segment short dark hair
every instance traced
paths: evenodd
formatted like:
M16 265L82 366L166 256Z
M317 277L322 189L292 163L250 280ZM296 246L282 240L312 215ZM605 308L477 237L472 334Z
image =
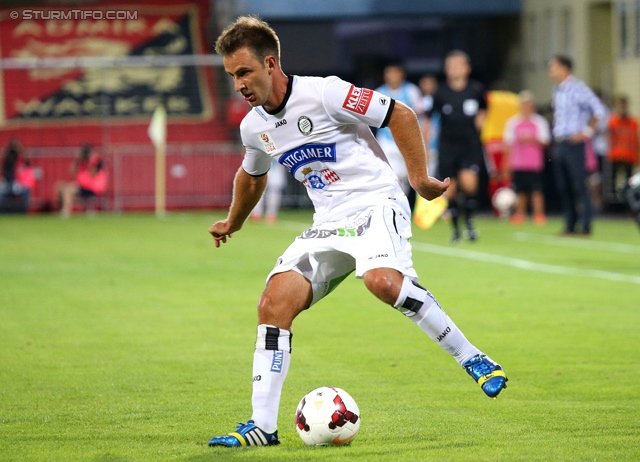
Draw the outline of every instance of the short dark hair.
M246 47L260 60L264 60L267 56L275 56L280 64L280 42L276 33L266 22L255 16L242 16L224 30L217 39L215 45L215 51L223 57L231 54L241 48Z
M471 61L469 55L465 52L461 50L453 50L448 52L445 56L445 62L448 58L453 57L460 57L465 59L467 64L471 67Z
M568 55L560 54L555 54L552 58L552 60L554 60L559 64L567 69L567 70L572 71L573 69L573 61Z

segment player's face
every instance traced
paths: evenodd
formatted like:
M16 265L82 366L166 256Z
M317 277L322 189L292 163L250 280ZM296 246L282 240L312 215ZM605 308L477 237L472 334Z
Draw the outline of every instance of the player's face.
M253 107L266 105L272 95L272 91L273 85L271 76L273 71L273 65L274 57L267 57L262 63L248 48L244 47L231 54L224 57L223 60L224 67L226 72L233 77L234 85L234 90L241 93L246 101Z
M469 76L471 69L466 59L462 56L458 56L454 55L447 58L445 62L445 72L448 78L452 79L465 78Z

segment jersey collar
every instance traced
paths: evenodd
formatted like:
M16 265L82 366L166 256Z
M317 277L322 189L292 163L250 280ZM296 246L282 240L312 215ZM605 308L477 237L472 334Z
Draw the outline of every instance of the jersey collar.
M286 105L291 95L292 89L293 80L293 76L287 74L288 80L286 92L282 102L278 107L273 110L268 111L263 107L266 113L270 115L275 115L282 111Z

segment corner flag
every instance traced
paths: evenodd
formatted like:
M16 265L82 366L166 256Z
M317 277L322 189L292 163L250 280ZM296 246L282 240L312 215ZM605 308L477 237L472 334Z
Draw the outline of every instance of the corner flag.
M164 216L166 209L166 144L167 116L166 111L163 105L158 105L154 111L147 133L155 148L155 208L156 216Z

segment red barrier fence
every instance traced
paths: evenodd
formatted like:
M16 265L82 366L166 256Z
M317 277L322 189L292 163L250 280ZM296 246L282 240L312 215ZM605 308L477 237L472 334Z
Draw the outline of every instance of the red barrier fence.
M230 204L233 178L242 161L241 149L231 144L205 145L167 145L166 162L166 203L168 209L203 208L226 208ZM111 146L111 152L103 153L96 150L104 159L104 167L108 173L108 187L101 204L101 208L118 211L154 209L155 201L155 154L151 146ZM69 168L77 153L77 149L64 148L31 148L26 150L26 154L31 157L37 180L30 202L30 211L43 211L56 210L58 206L55 188L57 181L68 181L73 179L69 174Z

